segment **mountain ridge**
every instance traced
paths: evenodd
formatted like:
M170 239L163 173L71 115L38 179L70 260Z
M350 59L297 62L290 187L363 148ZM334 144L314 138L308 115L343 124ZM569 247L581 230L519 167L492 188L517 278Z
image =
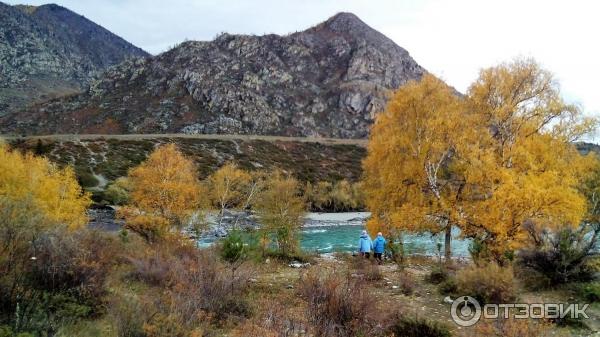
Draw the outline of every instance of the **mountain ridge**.
M0 118L0 132L7 133L44 134L63 133L221 133L348 138L365 138L376 113L384 109L388 92L411 80L418 80L426 71L412 59L409 53L350 13L339 13L325 21L303 31L285 35L268 34L263 36L222 34L211 41L187 41L161 54L143 59L130 59L110 68L99 78L92 82L85 93L52 100L8 117Z
M38 6L19 5L11 6L0 2L0 115L22 109L32 102L41 101L56 96L75 93L87 87L93 78L100 72L113 65L117 64L130 57L145 57L149 54L82 16L56 4L50 4Z

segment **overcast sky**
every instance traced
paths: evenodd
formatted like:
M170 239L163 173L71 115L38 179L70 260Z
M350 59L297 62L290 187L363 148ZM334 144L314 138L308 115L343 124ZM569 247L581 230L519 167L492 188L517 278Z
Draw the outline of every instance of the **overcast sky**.
M599 45L600 21L600 2L592 0L545 1L527 0L457 0L449 1L435 0L415 1L403 0L200 0L53 0L58 4L77 12L153 54L157 54L184 40L211 40L220 32L255 34L275 33L284 34L305 29L341 11L353 12L372 27L380 31L408 50L418 63L463 92L477 76L479 69L520 56L532 56L553 72L562 85L563 95L570 101L582 104L587 114L600 114L600 94L597 82L600 77L600 49ZM39 5L48 1L24 0L28 4ZM12 5L24 1L7 0Z

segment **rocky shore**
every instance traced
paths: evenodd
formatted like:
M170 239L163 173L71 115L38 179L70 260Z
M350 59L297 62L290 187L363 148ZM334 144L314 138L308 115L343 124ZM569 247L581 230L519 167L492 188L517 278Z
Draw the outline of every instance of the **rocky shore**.
M200 240L207 239L213 239L227 236L228 232L236 228L242 230L254 230L260 227L259 219L256 215L250 212L226 210L220 222L218 214L214 212L206 216L206 226L199 236L191 230L186 230L190 235ZM368 212L346 212L342 213L307 213L303 227L316 227L350 225L363 226L370 215ZM94 206L88 210L88 215L90 219L88 225L91 228L107 231L117 231L121 229L123 224L121 220L116 219L116 209L111 206Z

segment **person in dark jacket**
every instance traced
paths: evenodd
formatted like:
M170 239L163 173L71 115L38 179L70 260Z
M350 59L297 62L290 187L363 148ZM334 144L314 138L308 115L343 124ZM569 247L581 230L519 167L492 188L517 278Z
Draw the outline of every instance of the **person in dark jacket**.
M359 252L361 256L363 256L368 259L373 248L372 241L368 234L366 230L363 230L359 240Z
M386 241L381 232L379 232L375 240L373 240L372 247L373 245L373 250L375 259L381 264L382 262L382 257L385 250Z

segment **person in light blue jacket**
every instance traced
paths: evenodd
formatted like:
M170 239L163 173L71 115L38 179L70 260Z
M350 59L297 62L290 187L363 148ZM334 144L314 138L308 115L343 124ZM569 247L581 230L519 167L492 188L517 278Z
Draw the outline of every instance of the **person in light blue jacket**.
M372 247L373 245L373 250L375 259L381 264L382 262L382 257L385 250L386 241L381 232L379 232L375 240L373 240Z
M366 230L363 230L359 240L359 252L361 256L363 256L368 259L370 257L370 253L373 247L371 238L369 236Z

